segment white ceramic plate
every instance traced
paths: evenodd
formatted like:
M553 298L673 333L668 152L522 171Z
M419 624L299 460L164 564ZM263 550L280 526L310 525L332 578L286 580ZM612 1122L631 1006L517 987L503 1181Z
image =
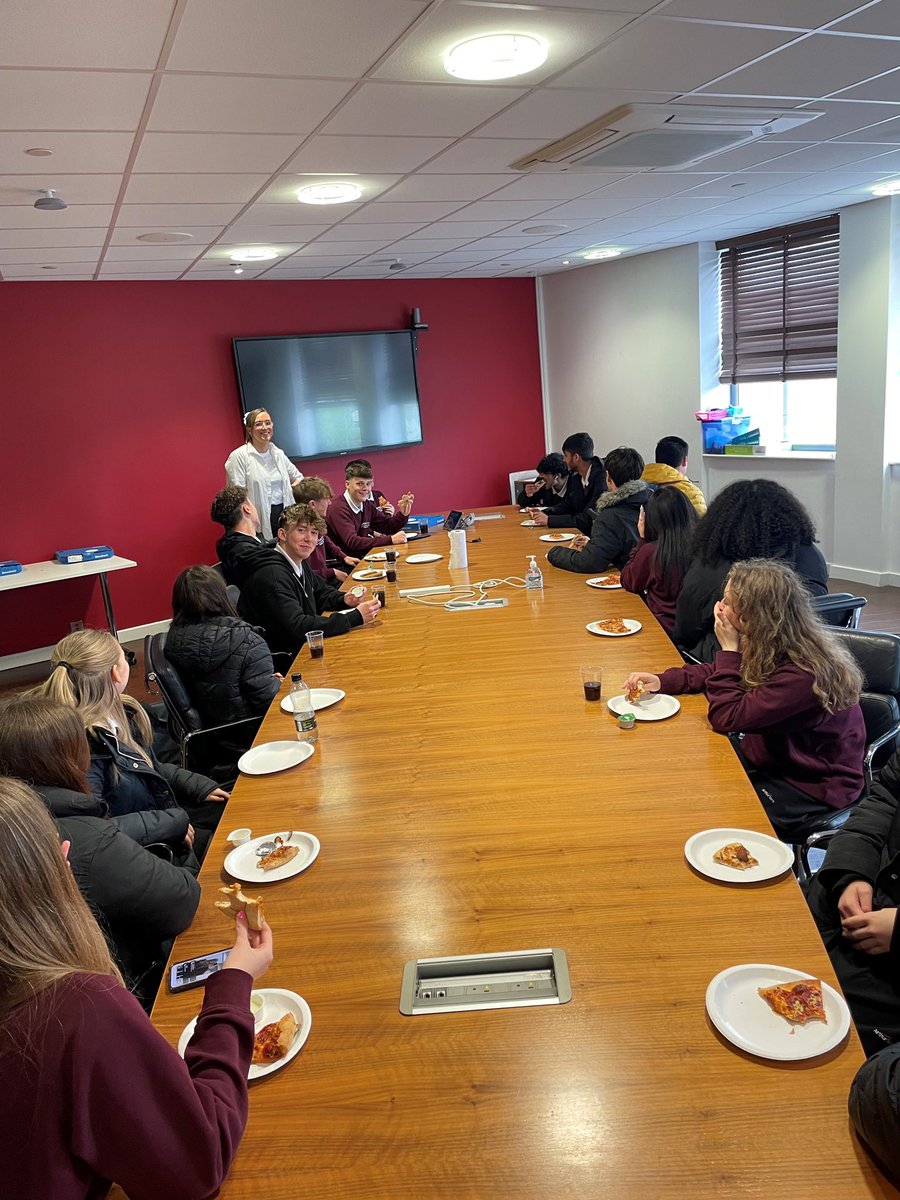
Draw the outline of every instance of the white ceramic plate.
M442 559L443 555L436 553L420 553L408 556L405 561L412 564L433 562Z
M274 1073L288 1064L300 1051L308 1038L311 1028L311 1014L307 1001L297 994L283 989L268 988L253 990L250 998L262 998L262 1007L255 1013L254 1026L256 1034L265 1025L278 1021L288 1012L293 1013L299 1023L298 1032L287 1054L281 1059L268 1065L250 1065L248 1072L248 1080L252 1081ZM182 1058L196 1026L196 1017L185 1028L179 1039L178 1051Z
M356 580L367 581L371 581L384 578L386 573L384 569L374 568L366 568L355 571L351 577Z
M368 555L365 560L367 562L386 562L386 553L382 551L380 552L375 552Z
M413 531L415 532L410 532L406 533L407 542L418 538L420 535L418 531Z
M633 704L628 702L624 695L613 697L609 700L607 706L610 711L617 715L630 713L639 721L654 721L663 720L676 714L680 708L680 703L677 697L657 693L647 695L640 701Z
M283 740L263 744L253 748L241 756L238 761L238 767L244 773L252 775L263 775L275 773L296 766L314 754L314 746L305 742Z
M335 688L310 688L310 694L314 711L318 711L336 704L345 697L345 692ZM283 711L293 715L290 693L281 700L280 706Z
M519 512L523 514L526 514L531 511L538 511L542 512L545 511L547 506L537 505L532 505L528 507L520 507Z
M793 866L793 852L791 847L769 835L748 830L735 828L718 828L702 831L692 836L685 844L684 853L687 860L697 871L711 879L740 884L749 884L777 878ZM724 846L733 842L739 842L745 846L752 856L758 860L759 865L742 871L714 861L713 855Z
M827 1024L815 1020L803 1025L795 1025L774 1013L756 989L813 977L808 973L773 965L753 963L735 966L722 971L711 980L706 991L706 1009L715 1027L732 1043L754 1055L780 1061L795 1061L815 1057L835 1048L846 1036L850 1027L850 1013L845 1001L835 989L823 982L822 987Z
M591 622L585 627L589 632L598 636L617 637L629 636L634 634L642 629L642 625L639 621L632 619L622 618L623 623L627 628L627 632L623 633L617 633L608 631L600 628L600 622Z
M321 844L314 835L304 832L284 830L254 838L232 850L224 859L224 870L234 878L245 882L264 884L291 878L305 870L319 854ZM297 846L300 852L285 865L266 871L259 868L260 857L256 850L264 843L272 843L276 836L282 836L285 845Z
M605 575L591 578L586 581L587 585L596 588L606 590L621 589L622 585L617 576Z
M539 537L541 541L557 544L562 544L573 539L578 535L571 533L562 533L560 534L544 534Z
M531 528L537 527L538 523L532 519L527 519L520 523L522 527Z

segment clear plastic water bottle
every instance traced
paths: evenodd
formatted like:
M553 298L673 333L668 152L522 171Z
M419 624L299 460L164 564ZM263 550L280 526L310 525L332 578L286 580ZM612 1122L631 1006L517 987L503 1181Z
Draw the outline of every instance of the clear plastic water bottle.
M291 684L290 697L298 741L316 744L319 735L316 715L313 707L309 688L302 679L302 674L296 673L291 676Z
M536 558L533 554L530 558L529 566L525 576L525 585L528 590L543 588L543 580L542 573L536 562Z

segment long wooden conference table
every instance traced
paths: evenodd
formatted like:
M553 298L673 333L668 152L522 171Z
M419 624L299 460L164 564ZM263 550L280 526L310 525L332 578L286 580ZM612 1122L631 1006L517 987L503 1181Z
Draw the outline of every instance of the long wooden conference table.
M691 870L682 852L687 837L709 827L734 826L770 832L768 822L726 739L710 732L704 697L684 697L676 717L623 732L605 707L631 669L663 669L681 659L637 596L591 589L582 577L545 566L543 593L500 587L509 607L456 613L399 599L397 588L525 575L528 554L549 548L507 507L503 520L481 521L468 534L468 571L450 573L446 533L406 548L444 555L437 564L404 564L376 624L327 641L323 660L297 660L311 686L340 687L347 698L319 714L320 739L312 759L282 774L240 778L202 870L203 897L193 927L177 940L173 961L216 950L229 942L229 927L213 906L232 827L251 826L254 836L294 828L316 834L322 851L307 872L261 889L275 940L275 963L259 985L296 990L312 1007L312 1030L303 1051L281 1071L251 1086L249 1126L222 1195L229 1200L365 1200L583 1197L592 1199L775 1197L787 1189L834 1200L895 1195L853 1136L845 1108L850 1082L863 1057L855 1032L824 1057L794 1063L769 1061L738 1050L715 1030L703 1006L707 983L723 968L753 961L791 967L836 982L794 877L751 886L717 884ZM403 964L415 958L562 946L568 957L574 999L566 1005L406 1017L398 1009ZM200 991L159 995L153 1022L173 1044L200 1006ZM633 637L601 638L586 633L586 622L610 615L638 618L644 627ZM293 738L293 723L274 701L257 742ZM603 704L584 702L580 665L603 665Z

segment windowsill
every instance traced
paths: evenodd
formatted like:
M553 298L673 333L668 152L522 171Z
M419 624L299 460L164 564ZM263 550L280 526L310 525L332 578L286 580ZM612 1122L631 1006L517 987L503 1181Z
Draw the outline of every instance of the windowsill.
M789 460L810 461L834 461L836 457L836 452L814 451L780 451L776 452L768 452L763 455L732 455L703 453L702 458L720 461L739 462L758 462L768 460L774 460L785 461Z

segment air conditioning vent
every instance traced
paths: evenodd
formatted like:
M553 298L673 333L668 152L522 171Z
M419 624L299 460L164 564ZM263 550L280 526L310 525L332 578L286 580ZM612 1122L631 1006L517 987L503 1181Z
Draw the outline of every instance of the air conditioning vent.
M684 169L715 155L772 134L793 129L821 115L819 111L808 110L784 112L762 109L664 105L632 105L619 108L512 164L513 169L526 171L603 170L657 171Z

